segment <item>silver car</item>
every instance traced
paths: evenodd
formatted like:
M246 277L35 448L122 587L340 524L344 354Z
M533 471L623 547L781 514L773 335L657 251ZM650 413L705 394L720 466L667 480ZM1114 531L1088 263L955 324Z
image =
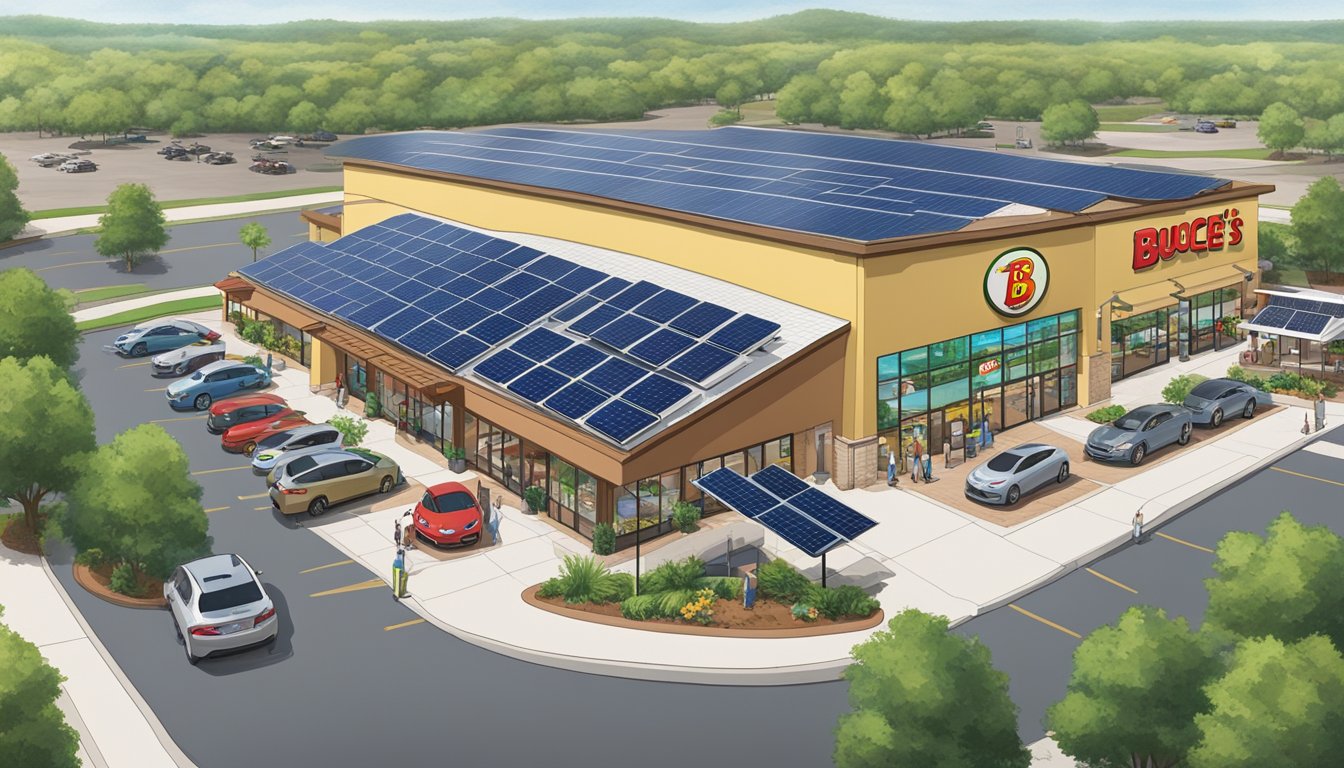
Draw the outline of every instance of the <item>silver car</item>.
M1272 406L1272 396L1245 383L1226 378L1218 378L1205 381L1195 386L1183 401L1183 405L1192 412L1192 419L1195 424L1219 427L1227 415L1236 414L1248 419L1253 417L1258 406Z
M192 372L210 363L225 359L225 343L221 341L209 341L203 340L184 347L152 357L152 375L156 377L180 377Z
M245 650L271 642L278 634L279 622L275 606L256 577L261 574L236 554L219 554L184 563L175 570L171 579L164 584L164 595L189 662L194 665L206 657Z
M1069 458L1065 450L1042 444L1029 443L1005 450L971 471L966 481L965 494L968 498L985 503L1000 505L1013 505L1024 495L1053 481L1063 483L1068 479L1070 471Z
M1191 411L1183 406L1162 403L1143 406L1133 409L1111 423L1097 428L1089 436L1085 445L1087 455L1099 461L1126 461L1135 466L1142 464L1147 454L1173 443L1185 445L1190 441L1193 429Z
M299 457L327 451L338 450L342 447L342 434L335 428L325 423L298 427L268 436L259 442L252 458L251 466L254 474L265 475Z

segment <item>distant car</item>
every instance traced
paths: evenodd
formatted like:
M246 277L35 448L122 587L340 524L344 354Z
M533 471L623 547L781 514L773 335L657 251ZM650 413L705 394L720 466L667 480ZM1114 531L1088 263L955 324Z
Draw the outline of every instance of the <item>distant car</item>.
M330 142L338 140L338 136L331 132L323 130L320 130L313 132L309 138L313 141L326 142Z
M1183 405L1192 412L1193 423L1215 427L1220 426L1227 414L1239 414L1244 418L1252 418L1258 406L1271 406L1273 402L1271 395L1242 382L1226 378L1217 378L1202 382L1195 386L1183 401Z
M1219 131L1218 127L1213 122L1207 121L1200 121L1195 124L1194 129L1195 132L1210 134L1218 133Z
M221 340L208 341L203 339L181 348L155 356L152 360L151 374L156 377L180 377L192 372L210 363L225 359L225 343Z
M179 141L172 141L167 145L156 150L156 154L165 155L174 150L182 150L183 148Z
M70 160L75 159L71 155L51 153L43 153L31 157L30 160L42 167L48 167L57 166Z
M1191 412L1183 406L1163 403L1143 406L1133 409L1111 423L1097 428L1087 437L1084 451L1092 458L1103 461L1126 461L1135 466L1142 464L1147 454L1173 443L1186 445L1190 440L1193 429Z
M117 337L112 345L116 352L134 357L141 357L148 354L174 350L204 340L212 342L220 338L220 334L194 321L177 318L146 322Z
M239 424L230 428L222 434L221 446L226 452L239 453L250 457L255 450L260 440L299 427L312 424L305 416L303 412L285 409L271 417Z
M429 487L414 511L414 528L418 535L434 544L446 546L466 546L479 542L483 523L483 515L477 500L464 485L456 482L448 482Z
M236 554L220 554L202 558L178 566L169 580L163 584L163 594L168 604L178 636L182 642L189 663L195 665L207 657L242 651L272 642L278 634L279 620L274 602L270 599L252 567Z
M976 125L976 129L980 131L990 132L994 132L994 126L992 123L985 121L981 121Z
M1020 138L1015 140L1015 148L1022 149L1032 149L1032 144L1031 139L1027 138Z
M206 422L207 431L211 434L222 434L232 427L261 419L272 418L279 418L281 413L289 409L283 398L271 393L258 393L226 400L214 404L210 407Z
M312 516L320 516L332 505L373 493L387 494L401 482L401 474L397 464L384 455L362 449L350 449L319 453L299 458L285 465L285 472L271 484L269 493L273 506L283 514L289 515L306 511Z
M285 465L302 456L328 451L341 449L342 435L336 428L326 424L315 424L306 426L301 426L273 434L258 441L253 455L251 464L254 474L267 475L275 468Z
M1053 481L1063 484L1068 478L1070 471L1069 459L1066 451L1049 445L1030 443L1005 450L971 471L966 480L965 495L973 500L996 505L1014 505L1024 495Z
M231 164L236 162L236 159L231 152L213 152L203 156L201 159L204 163L216 165Z
M90 160L84 159L70 159L60 164L57 170L68 173L95 172L98 168L97 164Z
M160 150L158 153L164 156L165 159L172 160L176 160L190 157L190 154L186 148L178 145L171 145Z
M188 377L175 381L167 387L166 396L171 407L176 410L207 410L215 400L234 395L248 389L260 389L270 383L271 375L269 367L263 368L239 361L224 360L204 366Z
M207 145L197 144L193 144L186 148L186 152L190 154L199 156L211 153L211 148Z
M1231 117L1226 117L1213 123L1219 128L1237 128L1237 120Z

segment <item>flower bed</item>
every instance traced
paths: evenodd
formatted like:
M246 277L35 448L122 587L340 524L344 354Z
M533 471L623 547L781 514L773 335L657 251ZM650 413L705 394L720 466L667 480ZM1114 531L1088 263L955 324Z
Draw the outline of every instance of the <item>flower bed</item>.
M154 609L165 607L166 603L162 595L163 582L143 575L138 578L139 596L134 597L116 592L111 589L112 572L115 568L114 563L101 563L92 567L78 563L74 564L74 576L77 583L86 590L107 602L124 607Z
M7 517L0 517L0 541L7 547L17 552L34 555L42 555L39 538L30 529L21 511L15 511Z

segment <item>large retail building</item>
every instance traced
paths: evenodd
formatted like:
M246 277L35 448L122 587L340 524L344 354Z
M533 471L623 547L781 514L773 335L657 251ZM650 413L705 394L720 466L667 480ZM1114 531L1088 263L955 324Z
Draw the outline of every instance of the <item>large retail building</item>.
M637 526L667 529L673 502L703 503L690 480L720 465L751 471L776 462L802 476L824 470L843 488L875 483L891 449L904 461L914 438L933 449L987 424L995 433L1063 409L1106 401L1113 381L1230 342L1233 322L1254 304L1258 197L1274 188L1194 175L1157 173L917 142L750 128L673 132L511 128L469 132L421 132L356 138L334 148L344 162L345 200L339 213L307 212L312 241L287 249L220 282L230 307L273 319L300 341L316 387L341 380L353 393L376 392L388 416L440 446L461 446L476 467L515 488L541 487L550 516L587 537L597 523L615 524L624 546Z

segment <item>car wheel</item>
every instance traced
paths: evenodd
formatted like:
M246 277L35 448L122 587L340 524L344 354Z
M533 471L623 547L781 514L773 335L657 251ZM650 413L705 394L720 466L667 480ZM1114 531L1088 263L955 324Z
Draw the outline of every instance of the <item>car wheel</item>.
M1242 413L1242 417L1246 419L1250 419L1254 416L1256 408L1256 400L1252 398L1247 401Z
M194 401L194 406L196 410L203 411L209 408L212 401L211 396L204 393L197 396Z
M195 666L199 664L201 657L194 656L191 652L190 647L185 635L179 629L178 632L182 636L184 652L190 665Z
M1065 483L1068 479L1070 474L1070 467L1067 462L1062 464L1057 475L1057 482L1061 484Z
M310 504L308 511L311 517L318 517L325 513L327 506L327 500L323 497L319 497Z
M131 350L131 355L134 357L144 357L148 352L147 344L141 342L134 345Z
M244 445L242 451L245 456L250 456L254 453L256 449L256 445L255 441L250 441Z
M391 476L385 476L380 483L379 492L382 494L390 493L394 486L395 485L394 480Z
M1216 408L1211 417L1210 425L1215 428L1220 426L1222 424L1224 416L1223 412L1221 408Z
M1179 444L1183 446L1188 444L1190 441L1192 433L1192 425L1188 423L1183 425L1178 440Z
M1018 486L1014 484L1008 491L1006 497L1006 504L1010 506L1016 504L1020 498L1020 490Z
M1140 443L1131 451L1130 461L1131 465L1138 466L1142 464L1146 456L1146 444Z

